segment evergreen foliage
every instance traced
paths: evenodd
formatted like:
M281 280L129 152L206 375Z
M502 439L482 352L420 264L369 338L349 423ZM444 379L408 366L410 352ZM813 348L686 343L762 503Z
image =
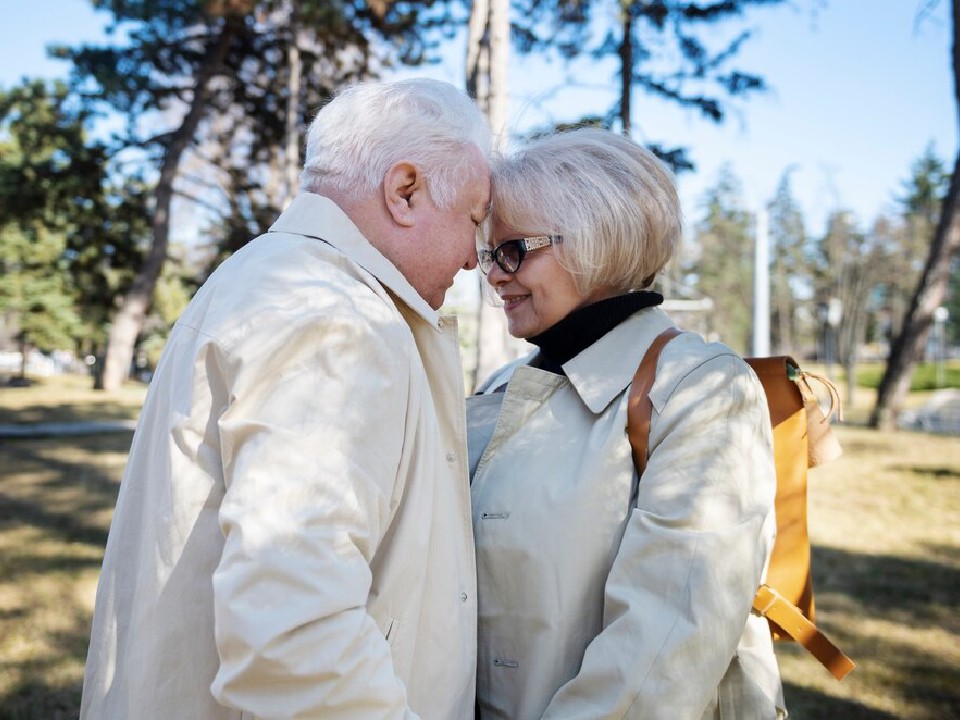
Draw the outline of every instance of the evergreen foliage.
M35 80L0 92L0 310L10 314L19 330L20 343L44 350L73 349L95 342L117 292L128 282L139 257L136 247L137 227L143 227L143 193L135 194L133 181L115 194L108 179L108 154L105 146L87 139L88 113L79 108L65 85Z
M811 306L813 279L809 267L804 261L808 240L803 214L797 201L793 196L790 181L794 167L788 167L782 174L773 199L768 206L769 222L769 237L771 245L771 349L776 354L797 355L802 347L810 345L814 312Z
M126 130L115 138L116 150L137 150L156 175L150 245L111 323L102 382L105 389L116 389L130 370L136 342L142 333L168 253L174 196L183 192L199 199L211 186L224 188L228 199L213 197L208 207L229 220L210 224L215 228L227 228L227 233L212 233L213 239L234 250L240 237L250 238L262 229L262 217L273 216L296 189L279 183L284 164L299 163L299 157L283 157L283 147L299 148L302 142L286 142L291 131L302 134L308 116L342 84L367 77L393 62L420 62L428 55L430 32L449 6L428 1L336 3L309 0L92 0L94 6L109 12L113 44L56 48L55 55L73 61L73 89L93 107L106 107L127 115ZM202 181L197 191L185 183L184 166L194 164ZM309 78L300 97L290 97L291 79Z
M707 190L704 200L704 216L695 227L700 256L693 266L700 292L714 301L714 308L710 315L708 326L712 335L741 354L749 354L752 335L754 216L744 208L741 185L729 166L724 166L715 185Z
M715 0L696 2L673 0L521 0L512 27L514 42L521 53L554 53L567 63L583 57L593 62L615 57L620 78L611 78L611 86L620 85L615 103L599 114L604 127L618 127L629 135L633 122L632 97L634 89L695 112L710 122L722 123L733 100L764 92L768 88L762 75L735 66L736 56L752 34L740 21L750 9L779 4L785 0ZM695 165L683 147L665 147L662 142L653 142L652 149L677 172L694 169Z

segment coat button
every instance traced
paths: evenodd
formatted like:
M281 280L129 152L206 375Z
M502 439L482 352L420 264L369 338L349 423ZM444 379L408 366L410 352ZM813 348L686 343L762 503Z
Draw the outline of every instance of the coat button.
M467 601L468 597L467 593L466 592L462 592L460 596L461 601L465 603Z
M452 452L450 452L446 454L446 458L447 462L451 463L455 461L456 459L456 455Z

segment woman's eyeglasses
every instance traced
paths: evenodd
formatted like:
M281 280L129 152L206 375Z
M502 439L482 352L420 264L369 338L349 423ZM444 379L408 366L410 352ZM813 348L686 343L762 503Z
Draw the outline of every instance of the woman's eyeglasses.
M506 240L491 250L485 249L477 249L478 261L481 272L486 275L493 266L494 261L505 273L512 274L518 271L525 257L528 252L562 242L562 237L558 235L540 235L528 237Z

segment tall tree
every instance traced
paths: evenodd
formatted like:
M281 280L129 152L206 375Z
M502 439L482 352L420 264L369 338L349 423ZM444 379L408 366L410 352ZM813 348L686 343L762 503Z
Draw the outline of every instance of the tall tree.
M960 258L956 254L951 261L949 286L944 304L948 314L948 321L944 329L943 341L950 347L960 344Z
M139 262L137 221L143 210L134 177L119 190L108 183L108 156L104 145L87 140L88 114L78 106L65 85L36 80L0 92L0 298L0 307L17 315L22 344L49 350L89 345L94 327L112 305L115 294L130 277L116 266L129 267Z
M699 290L715 303L708 320L709 333L743 354L750 348L752 333L752 294L754 226L753 215L743 208L742 187L729 166L724 166L715 185L707 190L704 201L705 213L695 229L695 241L699 246L699 256L695 268Z
M583 57L594 61L607 57L616 57L618 94L612 106L597 113L608 128L618 125L625 134L631 134L635 120L633 109L633 93L638 89L647 94L696 111L714 123L723 121L729 100L765 90L765 80L759 75L732 66L738 53L752 33L737 23L752 7L777 5L784 0L710 0L703 2L666 0L521 0L514 24L514 34L521 52L540 52L551 50L567 61ZM666 149L658 146L657 150L678 168L691 166L681 148Z
M594 124L612 128L618 121L623 134L632 134L632 96L635 88L678 105L695 109L711 121L723 121L727 100L765 89L762 77L730 67L735 56L751 32L742 29L717 48L706 37L717 38L716 28L741 16L751 6L774 5L784 0L751 0L700 2L649 0L519 0L511 25L516 46L521 53L555 52L565 60L587 57L593 62L608 55L619 59L619 96L613 107L549 128L553 130L575 125ZM504 107L497 102L507 91L501 62L495 48L506 21L506 0L474 0L471 4L467 49L467 88L488 110L494 130L498 132ZM501 312L481 304L478 323L482 337L477 344L477 372L479 377L521 351L525 345L508 341ZM648 147L676 171L690 170L694 167L683 148L649 142ZM595 18L616 17L609 25Z
M115 390L127 376L132 363L135 343L145 321L155 287L167 256L171 222L170 213L180 161L191 143L208 109L212 79L223 73L228 53L244 26L242 3L232 4L222 12L207 12L206 3L192 2L93 2L96 7L106 7L112 12L115 26L131 23L130 42L126 47L84 47L67 53L74 60L77 83L84 83L89 77L97 83L101 97L129 114L132 120L145 111L167 108L177 101L183 103L184 112L177 124L161 138L149 138L145 144L158 144L160 155L152 216L152 243L112 322L109 334L103 372L99 377L102 389Z
M730 62L751 33L745 29L716 49L712 49L704 36L716 37L715 26L734 17L740 17L750 6L775 5L783 0L753 0L701 2L676 2L640 0L620 0L621 33L616 51L620 64L620 95L618 105L620 122L625 134L630 134L632 122L632 92L635 85L650 93L698 110L707 118L719 122L724 117L724 99L764 89L765 83L761 76L729 67ZM666 39L677 47L678 68L668 76L643 69L643 63L651 57L651 47L661 46ZM600 51L609 52L615 42L612 29Z
M65 244L63 235L48 232L43 226L33 226L26 231L18 225L6 225L0 229L0 312L12 314L16 318L18 343L22 359L20 377L25 378L28 355L32 348L48 351L59 349L72 349L80 329L80 319L76 312L74 292L70 284L64 257Z
M467 92L475 99L488 118L496 149L502 151L506 149L507 141L509 35L510 31L509 0L474 0L470 7L467 38L466 77ZM500 308L481 299L490 295L484 289L485 278L477 274L481 300L478 304L472 375L467 382L473 387L499 367L522 354L528 346L522 341L512 338L507 331L506 317Z
M474 0L470 4L470 11L467 28L466 69L465 83L468 94L475 99L488 118L498 148L502 150L506 147L508 100L509 91L508 80L510 22L510 5L508 0Z
M943 304L949 287L951 266L960 251L960 158L959 151L955 160L948 190L941 204L939 216L919 282L910 304L901 330L892 342L886 368L878 389L877 399L870 417L870 426L881 429L891 429L895 427L898 413L909 390L913 372L926 344L933 320L934 311ZM951 60L954 82L954 103L960 121L960 0L952 0L952 49Z
M852 405L854 400L856 368L859 350L865 339L871 294L879 271L881 254L875 235L862 233L856 226L850 213L845 211L835 211L829 216L827 231L820 244L821 249L815 283L815 297L821 310L823 341L828 362L837 359L842 364L847 382L847 402Z
M882 217L875 226L874 233L878 237L883 259L877 290L882 301L884 319L881 339L890 342L901 329L911 300L921 276L930 240L935 230L941 204L949 183L949 178L942 163L930 145L919 159L912 164L910 177L902 183L902 193L898 199L900 208L899 223Z
M790 181L793 168L788 168L781 176L774 198L769 206L769 232L773 250L771 282L772 316L771 332L776 354L794 355L800 346L799 310L812 295L812 281L803 259L807 239L802 211L791 190Z
M74 61L76 85L80 91L125 113L131 118L129 135L122 143L147 150L156 166L156 187L152 214L152 241L143 262L112 323L103 378L104 389L115 389L128 373L136 342L168 253L172 209L183 162L204 130L215 126L211 118L227 114L243 125L253 161L271 167L283 183L282 165L276 161L288 144L289 126L283 115L295 109L303 118L307 97L295 102L289 97L289 59L296 58L304 73L311 73L311 98L326 97L344 81L363 77L392 61L415 62L424 59L429 45L421 38L432 25L424 21L432 6L427 0L399 3L373 1L339 4L310 0L291 4L286 0L91 0L95 6L111 12L113 28L128 31L115 34L128 40L114 45L60 50L60 54ZM144 114L151 114L152 123L168 121L167 129L151 136L140 132ZM301 32L288 32L292 19L301 24ZM377 45L380 38L395 42ZM290 54L292 44L299 52Z

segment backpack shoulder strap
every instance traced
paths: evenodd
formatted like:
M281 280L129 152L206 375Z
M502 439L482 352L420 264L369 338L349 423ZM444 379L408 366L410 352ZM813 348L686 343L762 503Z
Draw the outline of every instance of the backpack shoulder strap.
M678 327L669 327L656 337L641 361L635 374L628 392L627 432L631 446L634 463L638 476L642 475L647 463L649 433L652 410L652 403L649 397L649 392L655 379L658 360L663 347L672 339L683 332Z

